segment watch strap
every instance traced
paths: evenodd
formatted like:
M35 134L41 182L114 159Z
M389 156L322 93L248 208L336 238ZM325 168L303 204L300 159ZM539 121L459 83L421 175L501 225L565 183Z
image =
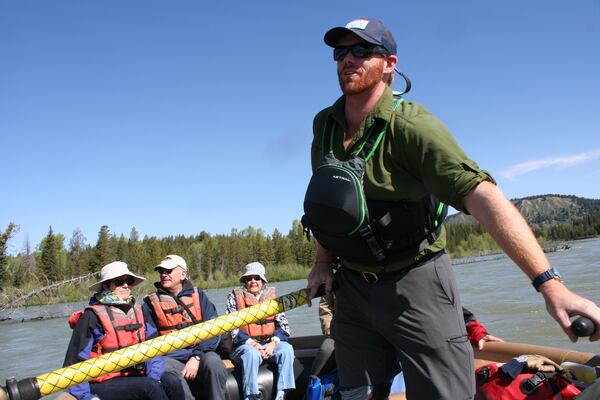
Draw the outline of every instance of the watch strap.
M556 279L562 282L561 274L554 268L552 267L535 277L531 282L536 291L540 292L540 286L544 283L552 279Z

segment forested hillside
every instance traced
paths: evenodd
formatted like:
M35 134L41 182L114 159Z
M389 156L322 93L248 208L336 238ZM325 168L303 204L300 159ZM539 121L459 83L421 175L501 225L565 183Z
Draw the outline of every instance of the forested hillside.
M587 199L574 196L554 195L541 195L511 200L516 207L532 227L535 235L542 244L555 241L566 241L586 238L600 235L600 200L594 199ZM475 219L462 213L458 213L449 217L446 221L446 226L448 234L448 250L455 256L460 256L497 251L498 247Z
M564 195L547 194L514 199L510 199L531 226L538 226L549 225L559 223L567 223L583 217L600 211L600 199L588 199L574 196ZM476 221L470 216L459 212L448 217L446 221L447 225L454 224L475 223Z
M276 230L269 236L263 230L251 227L241 230L233 230L227 235L211 235L205 232L192 236L177 235L160 238L146 236L142 239L134 227L129 236L111 234L108 226L101 227L94 244L89 244L79 229L75 230L67 243L64 235L53 231L51 227L43 240L33 250L30 243L25 243L22 250L18 255L10 257L6 255L6 243L18 227L12 224L0 235L0 306L3 302L2 295L8 296L7 292L25 291L59 281L99 271L103 265L115 260L122 260L128 263L132 270L153 280L157 278L154 268L167 254L177 254L185 258L192 278L204 287L211 287L235 284L244 265L250 261L259 260L267 266L270 280L296 279L305 277L314 257L315 245L313 239L307 241L300 222L294 221L289 232L285 235ZM84 289L72 288L73 292L60 294L75 299L88 292Z

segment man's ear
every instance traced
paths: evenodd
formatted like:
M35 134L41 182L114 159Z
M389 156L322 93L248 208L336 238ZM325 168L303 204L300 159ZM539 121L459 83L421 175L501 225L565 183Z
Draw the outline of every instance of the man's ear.
M394 73L394 69L397 63L397 56L395 55L389 55L385 57L384 72L385 73Z

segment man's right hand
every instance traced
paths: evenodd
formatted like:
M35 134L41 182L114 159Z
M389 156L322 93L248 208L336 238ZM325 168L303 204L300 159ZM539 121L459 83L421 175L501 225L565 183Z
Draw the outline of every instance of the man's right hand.
M201 362L194 357L190 357L184 366L182 370L182 373L183 377L187 380L193 380L195 379Z
M576 342L578 339L574 332L570 329L571 323L570 318L576 315L588 317L596 326L600 326L600 309L595 303L572 292L562 283L555 280L551 280L544 283L540 288L540 292L544 297L546 304L547 311L559 324L572 342ZM600 329L596 329L596 332L588 339L592 341L600 340Z
M321 284L325 284L325 294L327 295L331 292L333 280L333 273L332 269L331 262L315 262L309 274L308 279L308 284L307 288L309 289L308 304L307 304L310 308L312 299L316 296L318 288Z

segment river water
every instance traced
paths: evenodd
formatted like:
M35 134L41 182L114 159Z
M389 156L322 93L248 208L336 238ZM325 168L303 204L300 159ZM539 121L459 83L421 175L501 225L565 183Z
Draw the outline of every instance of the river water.
M573 344L546 312L543 298L534 290L525 276L508 258L496 255L455 265L455 269L464 305L472 311L491 333L508 341L559 347L600 354L600 342L591 343L584 338ZM36 376L61 367L71 333L65 317L20 323L0 324L0 385L4 385L7 378L13 376L19 379ZM600 268L600 238L572 243L571 249L548 254L549 260L561 273L568 287L600 305L600 291L598 275ZM313 300L313 308L301 307L287 313L293 336L320 334L320 327L317 315L317 300ZM65 315L81 307L84 303L73 303L21 309L11 316L27 318L33 315ZM226 296L231 289L213 289L207 291L209 297L215 304L220 313L224 313ZM280 295L306 286L305 279L274 284Z

